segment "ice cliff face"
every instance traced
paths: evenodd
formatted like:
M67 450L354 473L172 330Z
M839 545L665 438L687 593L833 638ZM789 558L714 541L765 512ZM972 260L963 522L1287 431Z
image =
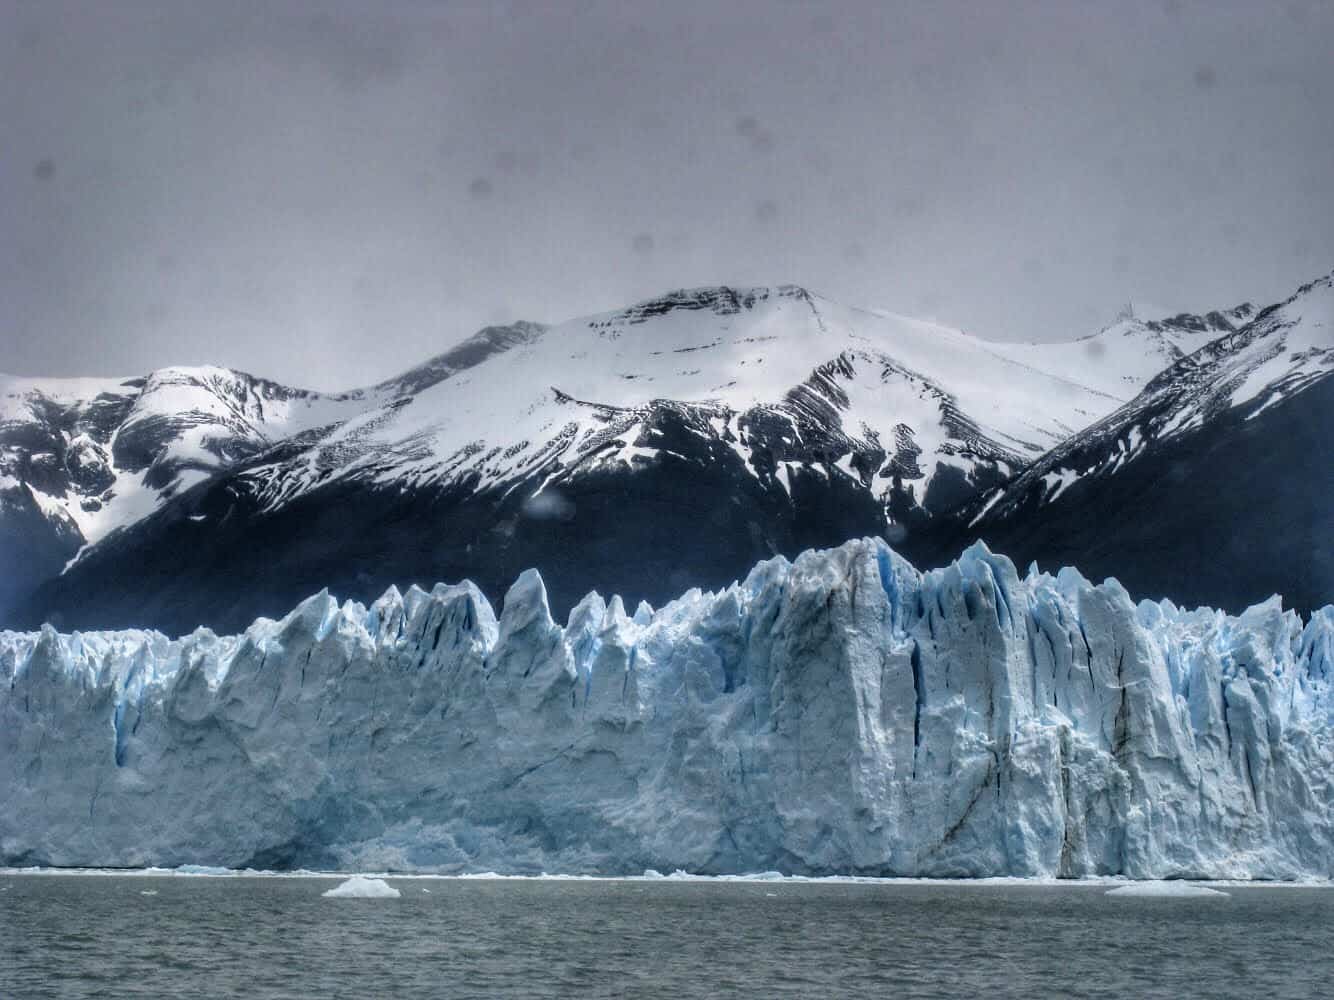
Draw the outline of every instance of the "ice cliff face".
M260 620L239 637L199 631L177 642L149 633L0 633L0 857L6 864L316 866L408 869L637 873L648 867L713 873L773 869L792 873L1279 878L1334 875L1334 607L1303 621L1273 600L1236 617L1133 601L1114 580L1095 587L1073 570L1024 576L979 543L946 569L921 574L877 540L759 564L743 583L711 595L694 591L656 611L590 595L558 627L537 573L523 574L508 593L500 619L472 584L388 593L368 608L317 594L280 621Z

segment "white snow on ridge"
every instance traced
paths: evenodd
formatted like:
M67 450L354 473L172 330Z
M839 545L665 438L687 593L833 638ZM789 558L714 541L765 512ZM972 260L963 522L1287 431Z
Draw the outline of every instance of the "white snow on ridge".
M1159 437L1200 425L1218 410L1255 406L1251 417L1315 384L1334 371L1334 275L1311 282L1286 301L1260 315L1247 331L1221 340L1188 359L1186 368L1176 379L1188 383L1192 366L1205 374L1182 399L1167 423L1157 431ZM1170 379L1162 391L1171 392L1176 385Z
M203 476L246 461L244 476L263 507L274 509L331 480L351 479L409 490L475 475L480 487L501 486L530 475L555 483L580 464L652 462L662 449L642 433L636 412L661 399L717 408L706 417L751 475L762 476L737 416L753 408L779 407L814 377L815 390L836 397L839 429L848 439L893 451L896 427L909 428L921 476L910 481L920 500L942 465L968 472L981 462L1016 470L1121 405L1166 364L1213 339L1224 327L1125 320L1084 341L1020 345L988 341L943 326L884 312L849 308L792 287L686 289L629 308L575 319L548 329L531 324L488 329L395 379L346 393L324 394L295 389L215 366L162 368L141 379L34 379L0 376L0 421L41 422L48 403L90 413L94 397L119 400L128 410L112 438L78 443L90 461L106 463L112 486L44 498L48 513L77 525L88 546L143 518ZM158 491L146 485L143 471L116 464L125 444L174 480ZM1274 380L1264 373L1236 388L1237 400L1266 391ZM267 450L299 437L300 445L266 463ZM851 452L830 458L850 474ZM1310 365L1287 372L1290 382L1304 377ZM1242 322L1243 313L1233 310L1218 322ZM0 473L14 475L0 452Z
M794 288L702 290L677 293L684 298L733 295L750 304L732 311L678 307L642 315L643 306L573 320L550 329L545 335L418 393L410 403L371 419L348 422L328 442L354 441L363 458L332 474L353 474L389 451L405 456L380 474L383 480L431 481L445 470L477 469L484 485L575 454L623 412L628 415L660 398L723 407L731 414L780 403L820 367L843 358L852 369L852 377L834 376L849 402L840 419L853 438L866 426L888 443L897 424L908 424L922 450L923 491L938 462L957 463L942 446L949 437L943 406L954 405L1003 446L1032 456L1117 405L1120 399L1004 356L995 345L934 324L846 308ZM728 442L745 459L750 459L744 440ZM564 443L554 451L541 451L539 446L556 438ZM631 437L632 418L618 432ZM274 487L286 498L292 487Z
M1249 421L1334 374L1334 275L1307 284L1285 301L1256 314L1236 332L1211 340L1155 377L1134 400L1055 447L1009 484L1003 493L989 498L986 508L974 516L972 525L992 516L1003 518L1032 494L1042 503L1056 499L1069 486L1070 464L1088 465L1090 451L1097 455L1093 468L1084 468L1079 476L1103 476L1116 473L1161 442L1195 431L1237 410Z
M91 546L116 529L132 524L151 513L158 507L163 497L163 491L153 489L145 485L143 473L124 471L118 471L109 492L113 495L96 510L87 511L82 508L79 497L67 495L59 498L52 498L78 526L87 546Z
M1315 285L1310 293L1298 301L1282 306L1276 319L1284 325L1278 344L1259 341L1228 367L1244 377L1230 393L1229 403L1233 408L1261 399L1261 409L1267 408L1277 401L1298 392L1334 369L1334 286L1328 279Z
M165 367L142 379L39 379L0 375L0 423L35 424L51 442L50 449L65 448L64 467L98 474L72 483L68 492L56 494L28 484L46 517L75 525L85 541L79 555L116 530L136 523L172 497L240 457L305 431L334 423L364 409L373 397L364 392L331 396L290 389L220 367ZM149 452L137 461L163 463L177 473L160 487L148 486L146 470L118 459L119 443L141 438ZM16 456L0 453L0 469L22 467ZM60 455L54 451L28 456L61 464ZM123 416L107 417L108 411L122 410Z
M1120 320L1094 335L1071 341L1044 343L997 343L990 345L996 353L1042 370L1057 373L1091 389L1108 395L1123 403L1133 398L1151 378L1178 360L1228 332L1225 328L1203 331L1177 330L1154 331L1143 320Z
M277 441L309 429L335 423L365 409L366 403L360 394L331 395L287 388L216 366L162 368L150 374L124 425L126 429L153 417L183 418L198 426L192 444L178 437L178 446L194 458L208 458L216 463L216 457L199 448L210 427L222 428L266 442Z
M33 407L35 402L47 400L66 406L86 403L103 394L122 396L135 393L138 389L127 389L125 384L133 378L87 377L51 378L16 376L0 372L0 423L30 419L34 416Z

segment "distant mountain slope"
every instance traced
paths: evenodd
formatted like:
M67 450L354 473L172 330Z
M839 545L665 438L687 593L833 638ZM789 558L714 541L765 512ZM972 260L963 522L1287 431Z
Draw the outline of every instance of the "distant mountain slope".
M1088 387L1126 401L1134 397L1152 378L1177 361L1222 336L1238 329L1254 317L1256 310L1249 302L1230 309L1210 312L1203 315L1181 314L1155 319L1124 316L1095 334L1072 341L1034 344L1012 343L994 344L992 349L1008 358L1046 370L1058 371Z
M493 594L528 565L542 568L558 608L570 605L595 585L655 601L692 584L723 586L757 559L883 532L911 553L933 520L1012 479L1053 446L1117 408L1150 376L1145 357L1174 357L1184 343L1227 332L1245 309L1154 323L1131 321L1076 344L1002 345L908 318L847 308L794 287L685 289L620 310L548 327L524 323L486 330L393 380L342 394L310 393L223 369L166 369L142 379L74 386L9 379L0 385L0 470L13 480L13 522L46 516L45 554L14 594L10 617L22 625L53 617L66 627L146 625L183 632L202 622L229 629L282 608L320 585L371 597L389 584L471 577ZM96 475L76 474L85 450ZM86 414L100 414L85 436Z
M1243 327L1206 345L1156 376L1132 402L1053 449L1003 490L975 499L940 543L942 552L975 535L1017 558L1055 566L1071 560L1092 576L1115 575L1131 589L1188 603L1213 603L1235 611L1278 592L1290 606L1309 610L1334 600L1334 383L1334 279L1333 275L1305 285L1286 301L1264 310Z

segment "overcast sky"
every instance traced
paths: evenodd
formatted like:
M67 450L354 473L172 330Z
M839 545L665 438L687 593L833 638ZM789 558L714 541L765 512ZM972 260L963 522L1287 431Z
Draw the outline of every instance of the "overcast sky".
M133 374L171 363L222 363L308 387L341 388L385 378L492 322L569 319L687 285L797 283L844 302L925 316L995 339L1064 339L1095 331L1127 300L1186 310L1274 300L1334 266L1334 4L1326 2L783 2L434 3L423 0L200 2L0 0L0 371L25 374Z

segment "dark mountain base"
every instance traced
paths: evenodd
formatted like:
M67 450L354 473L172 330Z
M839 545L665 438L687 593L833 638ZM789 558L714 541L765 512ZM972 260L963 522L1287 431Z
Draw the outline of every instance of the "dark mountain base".
M558 618L590 590L661 604L693 586L716 589L744 576L756 561L780 552L791 557L810 547L831 547L851 537L880 534L885 526L880 508L869 492L850 478L807 472L792 475L792 495L725 464L699 465L665 455L641 469L580 474L534 504L529 489L516 489L505 500L462 487L431 495L368 490L363 486L316 490L275 514L260 513L220 484L185 495L123 539L111 538L64 576L45 584L17 617L20 628L51 621L63 630L139 626L181 635L202 624L221 632L241 630L258 615L277 616L320 588L367 603L389 587L472 579L496 605L522 569L540 568Z
M28 493L20 487L0 491L0 585L0 611L9 609L30 595L38 584L57 575L66 563L78 550L82 541L75 530L64 523L47 519ZM0 628L8 627L8 622L0 617Z

